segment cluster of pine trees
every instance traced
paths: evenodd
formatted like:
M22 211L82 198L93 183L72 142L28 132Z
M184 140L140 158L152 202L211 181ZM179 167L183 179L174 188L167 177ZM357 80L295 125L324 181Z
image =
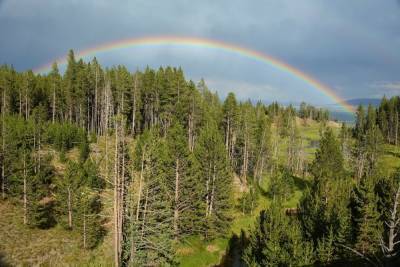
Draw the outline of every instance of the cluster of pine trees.
M305 119L310 119L318 121L318 122L325 121L329 120L329 111L325 109L321 108L317 108L311 105L309 105L304 102L303 101L300 105L298 114L300 118Z
M395 266L399 264L398 254L400 250L399 228L400 216L398 209L400 193L400 170L390 175L381 168L380 161L383 151L382 145L386 142L395 144L398 119L392 119L397 109L392 109L398 102L398 96L388 101L383 100L379 109L369 106L366 113L362 105L357 108L355 128L349 129L344 124L338 137L329 128L324 130L314 161L310 167L311 183L302 198L297 210L289 216L285 216L281 198L273 201L269 209L261 213L256 225L247 238L247 244L243 250L243 261L250 266L302 266L306 265L331 266L347 266L351 264L358 266ZM389 107L392 112L384 111Z
M305 165L303 146L296 127L296 110L291 106L286 108L274 103L268 106L237 101L234 94L229 94L223 103L202 81L197 85L186 80L181 69L171 68L147 69L131 74L123 65L104 70L95 59L88 63L76 59L70 50L66 71L61 75L55 63L48 75L36 75L29 71L20 73L5 65L0 68L1 117L1 198L13 200L23 205L23 222L30 227L49 228L58 223L71 230L82 234L82 248L89 249L97 245L105 234L106 225L114 225L110 230L114 236L115 265L165 265L175 263L175 243L189 235L199 235L208 240L227 233L234 209L233 192L234 178L244 191L240 208L244 213L251 213L257 205L258 192L256 184L266 172L277 176L281 175L278 153L282 138L289 137L287 168L297 173L304 173ZM106 214L102 196L112 191L112 214ZM271 123L278 125L279 135L272 134Z

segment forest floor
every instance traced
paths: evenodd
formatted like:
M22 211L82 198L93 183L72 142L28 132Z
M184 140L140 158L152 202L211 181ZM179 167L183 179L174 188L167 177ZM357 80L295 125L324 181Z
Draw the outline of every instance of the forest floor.
M45 230L30 228L23 225L22 220L22 206L8 201L2 201L0 205L0 266L109 266L113 259L112 236L109 232L104 238L103 243L93 250L87 252L81 248L81 243L79 234L67 230L60 226ZM271 201L267 195L261 194L255 211L249 215L245 215L238 209L234 208L233 220L227 236L210 241L206 241L197 236L193 236L182 241L177 247L177 258L182 266L218 266L227 251L232 235L240 236L242 231L248 233L255 221L260 211L268 207ZM304 142L306 158L309 163L313 160L315 151L319 143L321 125L312 121L306 123L299 121L299 132ZM385 171L389 173L400 166L400 148L389 145L384 145L385 155L380 159ZM309 178L296 177L294 182L295 190L293 196L284 203L284 207L296 207L304 190L309 182ZM109 216L111 212L111 204L112 194L106 189L102 194L103 201L105 205L104 216ZM98 145L92 152L92 157L98 159L103 146L104 140L99 140ZM263 192L268 192L270 177L265 176L260 183L260 187ZM284 151L288 148L285 139L281 146L280 161L285 162ZM332 122L330 125L337 134L340 130L339 125ZM55 160L54 165L58 171L62 172L62 165ZM70 157L76 156L77 151L71 151ZM111 226L105 224L106 228Z

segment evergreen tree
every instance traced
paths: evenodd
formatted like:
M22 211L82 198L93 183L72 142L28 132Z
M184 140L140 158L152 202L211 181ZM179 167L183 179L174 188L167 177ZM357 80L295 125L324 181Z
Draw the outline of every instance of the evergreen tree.
M353 224L355 236L355 248L362 254L366 256L372 256L378 252L380 247L380 242L382 234L382 224L380 221L380 215L377 208L377 199L374 190L374 183L370 180L364 179L359 186L354 189L352 197Z
M255 227L250 234L249 240L249 244L245 250L243 258L245 262L248 266L299 266L310 265L315 261L313 248L311 244L303 240L299 227L296 221L290 221L283 212L282 207L278 202L274 202L268 210L261 212L257 220Z
M199 168L198 172L201 180L199 182L203 184L202 193L204 198L201 211L204 215L204 225L203 232L206 237L209 238L225 232L230 220L230 212L232 204L232 198L231 190L232 178L228 169L228 164L222 137L217 128L216 123L210 121L208 125L201 130L199 138L194 151L196 161Z

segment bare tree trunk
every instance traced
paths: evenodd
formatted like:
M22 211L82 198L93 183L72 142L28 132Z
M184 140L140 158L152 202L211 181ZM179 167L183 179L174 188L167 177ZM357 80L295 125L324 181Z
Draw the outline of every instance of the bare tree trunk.
M209 189L211 177L211 162L210 162L208 171L208 175L206 183L206 217L208 217L209 213L209 204L210 200Z
M91 103L89 96L87 98L87 107L86 122L85 121L86 126L85 126L87 130L88 131L94 129L91 126L90 108L90 101Z
M119 231L120 251L120 256L122 253L122 248L123 232L124 214L124 210L125 182L125 157L123 149L124 143L124 120L121 120L120 129L120 144L118 144L120 150L122 149L119 156L119 160L121 165L121 172L119 176L120 189L119 192Z
M136 113L137 91L137 74L135 74L134 88L133 97L132 117L132 136L134 136L135 135Z
M176 167L175 184L175 197L174 202L175 200L174 215L174 227L175 239L178 239L179 229L178 225L179 215L179 205L178 207L179 201L179 160L177 157L176 162L176 164L175 169Z
M243 185L246 181L248 168L248 142L247 131L247 127L245 127L244 140L243 158L242 169L242 181Z
M234 156L234 149L236 141L236 135L234 130L232 133L232 136L230 144L230 158L232 159Z
M194 128L195 112L195 108L194 99L192 99L191 107L191 111L189 112L188 125L188 141L189 149L192 153L193 152L194 146Z
M98 134L97 135L99 134L98 129L98 113L97 115L98 109L97 105L98 99L98 67L96 64L95 79L95 96L94 111L92 115L92 121L94 131Z
M37 158L36 153L33 153L34 165L34 173L37 174ZM37 152L36 151L36 129L34 129L33 142L33 151Z
M390 212L390 217L389 222L385 222L389 229L388 236L387 244L384 243L383 238L381 241L381 246L382 250L387 258L393 257L396 256L397 252L395 250L395 246L400 243L400 241L395 241L396 237L398 236L399 230L398 225L399 227L400 220L397 209L399 204L400 190L400 185L399 183L396 193L394 197L394 201L392 210Z
M188 142L189 150L192 151L192 133L193 135L192 130L192 115L193 114L189 113L188 120Z
M145 201L143 215L142 225L141 238L143 240L144 233L145 229L146 219L147 211L148 201L148 197L149 189L147 188L146 190Z
M226 134L225 141L225 145L226 149L228 152L228 153L230 159L229 147L229 143L230 127L230 119L228 116L227 121L227 126L225 136Z
M395 117L395 145L399 144L398 143L398 136L399 120L399 116L397 111L396 110Z
M25 92L25 117L27 121L29 118L29 109L28 94L28 90L26 87Z
M84 212L83 217L83 246L85 250L86 248L86 212Z
M53 125L55 123L55 119L56 105L56 98L55 85L53 82L53 96L52 111L52 121Z
M21 88L19 88L19 117L23 116L22 115L22 95Z
M3 88L3 96L2 111L1 109L2 115L2 186L1 184L2 190L2 198L5 199L5 156L6 158L5 151L5 110L5 92Z
M119 198L118 194L119 188L118 156L118 132L117 121L115 124L115 157L114 178L114 209L113 207L114 219L114 266L119 267L120 265L120 254L119 225Z
M119 114L118 114L114 124L115 132L115 156L114 179L114 226L115 258L115 266L119 266L121 264L122 254L123 230L124 216L124 207L125 184L125 167L124 144L124 121Z
M69 122L72 123L72 105L73 104L69 103Z
M24 212L23 221L26 226L27 222L27 177L26 160L26 155L24 150L24 154L23 169L24 167L23 173L24 177L23 184L23 194L24 208Z
M68 204L67 202L68 208L68 224L69 228L72 228L72 210L71 195L71 191L70 187L67 188L68 194Z
M364 171L365 157L364 153L360 152L359 151L359 155L357 167L357 177L359 182L362 177Z
M38 141L38 154L37 152L38 156L38 170L40 173L41 167L41 123L39 124Z
M211 215L213 210L214 201L215 187L216 174L216 170L215 161L214 163L213 170L212 187L210 201L209 215Z
M136 217L136 221L138 221L140 212L141 192L142 194L143 180L144 164L145 150L145 146L142 152L141 170L140 175L139 184L138 195L137 204Z
M84 125L82 117L83 117L82 114L82 105L80 102L79 107L79 119L78 117L77 121L82 129L84 126Z

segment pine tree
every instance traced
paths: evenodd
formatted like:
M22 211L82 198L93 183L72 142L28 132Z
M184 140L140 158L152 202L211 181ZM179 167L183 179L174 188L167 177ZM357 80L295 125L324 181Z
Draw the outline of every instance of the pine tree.
M232 204L231 195L231 190L232 178L229 172L227 158L222 137L217 128L216 123L210 121L208 125L201 130L199 138L194 151L196 161L199 168L198 172L201 178L200 182L203 186L202 190L204 197L203 209L205 222L203 232L207 238L213 237L224 232L230 220L230 211Z
M249 266L295 266L310 265L315 261L313 248L311 244L303 240L299 227L296 221L289 221L289 219L284 213L282 207L278 202L274 202L269 209L260 213L254 228L251 232L249 238L249 244L245 250L243 257L245 263Z
M377 209L377 199L374 190L374 186L371 180L364 179L361 184L357 187L355 189L352 196L352 207L356 237L355 242L355 247L362 255L371 256L378 252L382 233L382 225L380 221L380 215Z
M58 111L63 109L61 104L62 102L61 91L61 76L60 76L58 68L57 63L53 63L52 67L52 71L50 72L49 77L51 85L51 91L52 99L51 103L52 111L52 123L56 123L55 122L60 112Z

